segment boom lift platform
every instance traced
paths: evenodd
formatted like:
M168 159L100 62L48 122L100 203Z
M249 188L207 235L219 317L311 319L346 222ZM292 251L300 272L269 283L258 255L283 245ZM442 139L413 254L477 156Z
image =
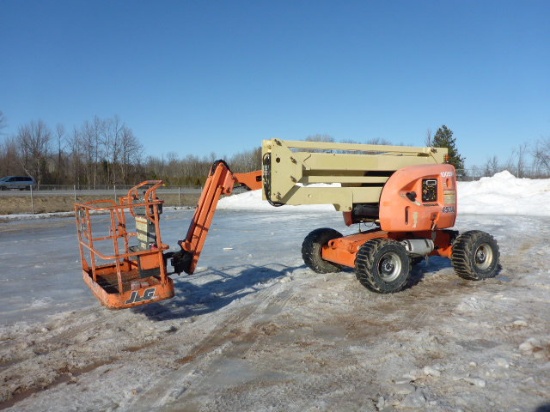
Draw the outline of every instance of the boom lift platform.
M130 189L127 196L121 198L119 204L111 200L100 200L75 205L76 224L82 265L82 274L85 282L104 305L110 308L127 308L168 299L174 296L174 286L170 274L185 272L192 275L196 267L212 222L218 201L222 195L230 195L236 185L242 185L252 189L259 189L261 185L261 172L241 173L232 173L225 162L218 161L213 164L203 189L185 239L178 242L180 250L176 252L167 251L170 247L162 242L160 224L163 202L157 198L156 190L164 184L159 180L145 181ZM135 231L131 231L127 224L132 218L135 223ZM173 272L168 272L168 262L169 258L174 268Z
M440 256L450 259L457 275L465 279L476 280L494 277L498 272L499 249L496 240L487 233L477 230L461 233L453 229L457 212L455 167L446 163L447 149L438 148L292 141L272 139L262 142L262 170L248 173L233 173L224 161L217 161L212 166L185 238L178 242L179 250L172 251L161 241L160 222L162 203L156 196L156 190L163 183L159 181L146 181L135 187L120 202L98 201L75 205L78 232L84 280L105 306L112 308L126 308L166 299L174 296L174 287L169 275L183 273L192 274L197 266L220 196L231 194L235 185L243 185L253 190L263 188L263 198L274 206L310 204L331 204L343 214L345 225L359 224L357 233L346 236L331 228L318 228L307 235L302 245L302 256L306 265L317 273L339 272L345 267L353 268L358 279L366 288L379 293L395 293L407 286L411 266L428 256ZM96 212L103 212L109 215L107 233L97 234L93 219L102 215ZM128 232L126 218L134 217L136 232ZM367 231L360 231L362 222L373 226ZM110 251L106 253L104 243L110 245ZM167 272L168 261L174 269Z
M160 216L162 212L162 202L156 195L156 191L163 183L157 180L143 182L129 190L128 195L120 199L119 204L111 200L92 201L82 204L75 204L75 212L82 267L83 279L97 297L105 306L113 308L131 307L147 302L157 301L174 297L173 281L167 275L164 253L169 247L162 242L160 227ZM131 231L127 223L132 217L135 222L135 231Z

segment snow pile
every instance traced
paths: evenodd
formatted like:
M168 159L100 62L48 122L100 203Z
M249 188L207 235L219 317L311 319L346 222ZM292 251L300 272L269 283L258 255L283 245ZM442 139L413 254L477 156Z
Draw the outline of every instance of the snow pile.
M550 179L537 179L517 178L507 171L503 171L491 177L486 177L474 182L460 182L458 188L458 207L459 213L480 214L492 214L550 216Z
M486 177L474 182L458 182L458 213L477 214L550 216L550 179L537 179L517 178L507 171L503 171L491 177ZM279 208L272 207L267 201L263 201L261 190L256 190L220 199L218 209L253 210L267 210L271 211L282 210L288 211L288 208L296 208L300 210L323 211L335 210L332 205L316 205L286 206Z
M289 211L289 208L296 208L302 211L334 211L334 207L331 205L298 205L300 206L286 205L283 207L274 207L266 201L262 200L262 190L254 190L231 196L222 198L218 204L218 209L247 210Z

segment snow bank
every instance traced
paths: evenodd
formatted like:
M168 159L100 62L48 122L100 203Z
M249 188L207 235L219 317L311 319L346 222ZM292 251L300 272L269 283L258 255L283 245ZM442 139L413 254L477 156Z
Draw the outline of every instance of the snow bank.
M249 210L287 211L291 208L295 208L299 210L310 211L334 211L334 207L331 205L302 205L298 206L286 205L283 207L274 207L266 201L262 200L262 190L255 190L253 191L249 191L231 196L222 198L218 204L218 209Z
M517 178L507 171L503 171L491 177L486 177L474 182L459 182L458 189L458 213L481 214L524 215L545 216L550 216L550 179L537 179Z

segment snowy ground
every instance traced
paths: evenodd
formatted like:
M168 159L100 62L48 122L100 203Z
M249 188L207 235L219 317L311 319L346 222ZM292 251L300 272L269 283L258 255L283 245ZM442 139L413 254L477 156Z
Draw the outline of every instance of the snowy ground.
M490 233L500 242L502 271L496 278L480 282L467 282L456 276L447 260L434 258L414 268L410 287L395 295L375 295L361 286L351 271L328 275L316 274L304 266L300 254L301 241L313 228L329 226L349 234L340 214L327 208L274 208L260 202L256 193L247 193L223 200L196 275L176 277L177 294L175 299L131 310L109 311L98 304L80 278L74 223L71 217L12 221L0 224L0 409L23 411L95 410L182 411L333 411L337 410L392 411L422 410L441 411L550 411L550 248L550 180L532 181L502 173L492 178L460 185L458 230L481 229ZM192 210L174 210L163 214L163 238L173 244L185 233Z

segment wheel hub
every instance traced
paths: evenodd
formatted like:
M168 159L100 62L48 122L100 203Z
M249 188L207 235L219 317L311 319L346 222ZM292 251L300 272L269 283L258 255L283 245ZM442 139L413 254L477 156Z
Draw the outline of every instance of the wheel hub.
M485 244L479 246L475 253L475 263L478 268L483 269L487 269L491 265L493 258L492 250L490 246Z
M379 267L379 271L382 279L386 282L390 282L396 279L399 275L401 271L401 262L399 258L396 254L392 253L388 253L382 257Z

